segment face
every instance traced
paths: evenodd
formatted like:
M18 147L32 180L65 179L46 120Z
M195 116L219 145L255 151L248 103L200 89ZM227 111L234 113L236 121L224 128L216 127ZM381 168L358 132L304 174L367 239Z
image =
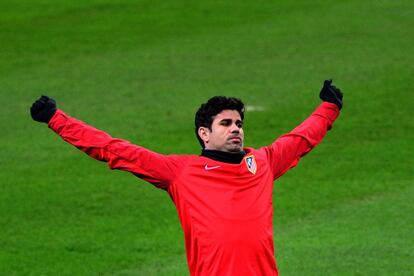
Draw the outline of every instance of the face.
M212 123L211 130L206 127L200 127L198 131L200 138L204 141L205 149L219 150L226 152L239 152L243 149L244 133L242 128L243 124L240 114L235 110L224 110L215 116Z

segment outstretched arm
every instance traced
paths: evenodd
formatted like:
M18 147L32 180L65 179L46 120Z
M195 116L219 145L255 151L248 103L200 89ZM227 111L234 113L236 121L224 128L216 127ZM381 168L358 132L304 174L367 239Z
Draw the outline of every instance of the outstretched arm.
M320 93L320 97L323 102L307 119L289 133L281 136L270 145L266 147L262 148L266 153L275 179L279 177L292 167L296 166L302 156L306 154L318 144L320 143L327 132L331 128L333 123L339 115L339 112L342 107L342 94L339 89L331 85L332 81L330 80L325 81Z
M49 127L65 140L90 156L101 161L107 162L110 168L128 171L160 188L167 189L169 185L182 168L184 160L182 157L171 155L164 155L156 153L142 147L132 144L125 140L114 138L103 131L99 130L65 114L62 110L56 108L56 104L54 100L45 96L43 96L33 104L31 110L32 118L37 121L47 123Z

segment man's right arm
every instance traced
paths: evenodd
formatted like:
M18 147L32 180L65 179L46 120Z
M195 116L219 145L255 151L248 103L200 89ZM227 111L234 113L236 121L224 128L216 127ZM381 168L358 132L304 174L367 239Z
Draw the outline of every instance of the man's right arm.
M65 141L73 145L90 156L101 161L107 162L110 168L128 171L160 188L167 189L169 185L181 169L183 165L184 159L177 156L158 154L142 147L132 144L125 140L114 138L105 132L92 127L81 121L71 117L66 114L61 110L57 109L55 102L51 99L44 96L32 105L31 113L32 118L37 121L44 122ZM37 116L41 112L44 116ZM50 113L46 110L52 110Z

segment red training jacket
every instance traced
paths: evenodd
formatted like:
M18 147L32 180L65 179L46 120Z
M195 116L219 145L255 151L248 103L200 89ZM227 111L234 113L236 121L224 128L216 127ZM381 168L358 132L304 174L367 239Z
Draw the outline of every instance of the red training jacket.
M49 127L65 140L95 159L107 162L110 168L128 171L154 185L167 191L175 204L185 236L185 244L188 264L191 275L278 275L274 256L272 218L272 194L273 182L289 169L297 165L299 159L320 142L339 114L339 108L334 104L323 102L305 121L289 133L282 136L269 145L258 149L245 148L246 155L240 164L232 164L216 161L202 156L190 155L167 155L159 154L124 140L113 138L107 134L67 115L59 109L49 123Z

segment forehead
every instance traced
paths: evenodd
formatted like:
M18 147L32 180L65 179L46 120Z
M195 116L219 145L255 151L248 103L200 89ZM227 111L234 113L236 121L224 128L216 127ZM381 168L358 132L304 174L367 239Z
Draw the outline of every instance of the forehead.
M213 121L220 121L226 119L230 119L234 121L239 120L241 120L241 117L238 111L234 110L223 110L215 116Z

